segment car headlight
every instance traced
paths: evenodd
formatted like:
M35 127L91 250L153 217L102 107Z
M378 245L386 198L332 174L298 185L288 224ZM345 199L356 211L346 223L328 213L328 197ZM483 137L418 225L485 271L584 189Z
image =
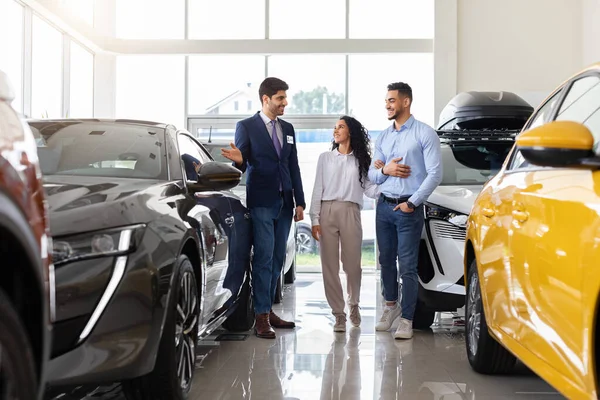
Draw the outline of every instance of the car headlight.
M124 255L134 251L141 238L141 235L145 226L141 225L130 226L66 237L53 238L53 262L55 266L70 262L93 258Z
M460 228L466 229L468 219L468 215L456 212L430 203L425 203L425 215L427 219L436 219L445 221L450 223Z

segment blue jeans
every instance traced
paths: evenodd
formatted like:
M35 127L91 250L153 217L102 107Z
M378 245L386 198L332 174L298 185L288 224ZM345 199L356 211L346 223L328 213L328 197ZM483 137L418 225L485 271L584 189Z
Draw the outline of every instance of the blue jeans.
M275 293L279 277L282 272L285 257L287 241L293 217L293 209L289 207L284 207L283 199L279 198L272 207L255 207L250 210L252 219L254 242L254 253L252 265L253 293L254 306L256 314L270 313L275 297Z
M395 204L388 203L380 197L378 201L376 212L376 234L379 251L379 260L381 268L381 280L383 288L383 294L386 301L391 302L398 300L398 260L402 282L402 290L401 301L402 317L409 320L413 319L417 301L418 291L418 257L420 240L424 223L423 205L417 206L412 213L405 213L400 210L394 211Z

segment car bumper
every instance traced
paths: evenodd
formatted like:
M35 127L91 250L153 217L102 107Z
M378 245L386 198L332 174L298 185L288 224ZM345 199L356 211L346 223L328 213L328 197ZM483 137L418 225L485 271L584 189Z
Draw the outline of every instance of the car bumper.
M143 239L135 252L126 256L110 258L111 268L106 272L109 276L101 296L110 295L105 307L95 319L101 300L97 301L92 310L82 301L78 302L81 315L73 316L75 309L63 310L62 317L54 325L53 357L48 367L48 383L55 386L109 382L134 378L150 373L154 366L167 306L168 294L175 258L167 247L150 229L146 229ZM86 285L92 285L94 280L83 272L77 275L77 262L70 268L72 273L70 287L83 289ZM58 296L65 296L65 281L61 282L57 273ZM118 277L120 264L124 272ZM110 290L114 283L114 291Z
M422 237L426 244L428 255L432 263L432 273L428 275L427 283L421 280L421 285L426 293L426 297L433 307L440 309L435 311L449 311L464 306L465 288L463 283L464 273L463 261L465 237L465 230L440 220L427 220ZM439 299L431 302L432 298Z

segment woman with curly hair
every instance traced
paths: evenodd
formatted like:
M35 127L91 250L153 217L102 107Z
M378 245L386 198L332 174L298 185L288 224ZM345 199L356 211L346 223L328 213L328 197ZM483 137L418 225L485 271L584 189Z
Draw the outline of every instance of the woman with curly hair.
M321 154L318 161L310 211L313 237L320 242L320 253L325 293L335 319L334 332L344 332L346 328L345 300L339 275L340 249L343 269L347 277L347 290L351 324L356 327L360 326L361 320L359 302L362 273L361 262L362 238L361 210L364 194L373 198L377 197L378 188L368 180L368 171L372 160L370 139L367 131L359 121L349 116L342 116L336 124L333 135L332 150Z

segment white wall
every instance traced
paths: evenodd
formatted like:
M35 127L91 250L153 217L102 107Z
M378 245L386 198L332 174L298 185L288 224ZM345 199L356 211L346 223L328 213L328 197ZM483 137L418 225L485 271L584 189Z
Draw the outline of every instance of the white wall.
M598 4L598 0L458 0L458 57L457 88L458 92L472 90L503 90L516 92L535 106L553 89L584 66L582 35L582 1ZM600 50L597 33L589 42L589 47L594 46Z
M600 62L600 0L582 0L582 40L583 64L587 66L594 63Z

